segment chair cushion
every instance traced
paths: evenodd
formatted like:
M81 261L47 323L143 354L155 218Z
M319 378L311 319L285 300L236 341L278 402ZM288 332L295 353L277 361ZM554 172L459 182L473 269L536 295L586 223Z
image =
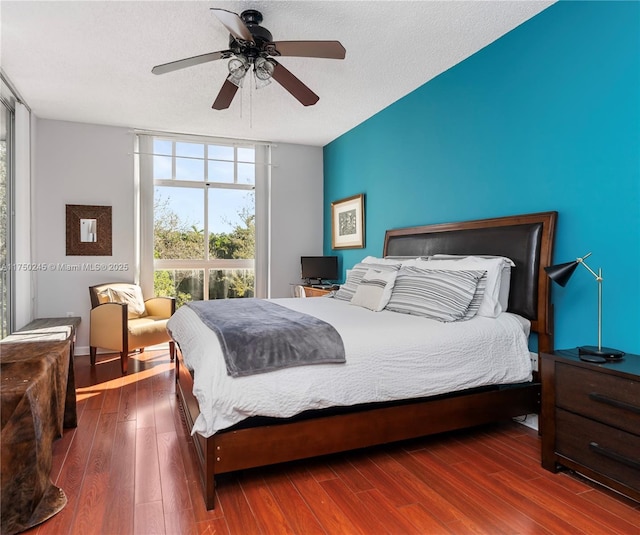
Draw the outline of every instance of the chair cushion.
M162 318L155 316L144 316L146 317L128 320L128 336L129 350L131 350L143 347L148 347L170 341L170 337L166 327L168 318Z
M168 318L162 318L155 316L146 316L144 317L129 320L128 325L128 331L130 335L137 336L144 336L149 334L153 334L158 332L167 333L166 326Z
M97 291L98 300L100 303L111 302L126 304L128 305L128 319L143 317L146 313L143 295L140 286L133 284L121 283L104 287Z

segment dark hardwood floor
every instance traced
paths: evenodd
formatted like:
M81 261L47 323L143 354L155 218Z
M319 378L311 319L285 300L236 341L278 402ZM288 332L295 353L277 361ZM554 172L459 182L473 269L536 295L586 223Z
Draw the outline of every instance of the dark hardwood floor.
M175 396L173 366L166 351L148 351L129 359L129 375L121 378L118 357L104 354L92 370L88 356L75 357L79 424L55 443L52 479L68 494L68 504L58 515L26 533L33 535L161 533L172 534L326 534L430 534L449 533L502 534L640 534L640 505L569 473L552 474L540 468L539 437L535 431L514 422L489 426L402 443L238 473L219 478L215 511L206 511L192 455L194 448L185 428Z

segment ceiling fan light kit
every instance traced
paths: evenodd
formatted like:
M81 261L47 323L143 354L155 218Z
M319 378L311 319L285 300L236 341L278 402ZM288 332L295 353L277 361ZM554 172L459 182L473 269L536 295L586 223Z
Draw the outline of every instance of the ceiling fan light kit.
M332 59L345 59L346 51L339 41L274 41L270 32L260 24L264 18L259 11L251 9L243 11L240 15L223 9L211 8L212 11L229 32L229 49L191 57L155 66L152 70L152 74L162 74L208 62L229 58L228 67L229 73L213 104L212 109L221 110L229 107L239 87L241 87L248 71L253 70L256 88L261 88L275 80L304 106L314 105L320 98L315 93L287 69L272 57L278 56L309 57Z

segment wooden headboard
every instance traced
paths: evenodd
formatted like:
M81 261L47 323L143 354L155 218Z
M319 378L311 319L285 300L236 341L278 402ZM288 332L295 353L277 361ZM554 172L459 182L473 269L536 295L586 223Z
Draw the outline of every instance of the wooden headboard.
M389 230L385 233L384 256L427 256L437 254L478 255L492 255L509 257L516 265L511 272L511 285L508 310L531 320L531 331L538 333L538 345L540 352L553 350L553 320L550 299L550 282L543 268L551 264L552 260L557 212L546 212L463 222L438 224Z

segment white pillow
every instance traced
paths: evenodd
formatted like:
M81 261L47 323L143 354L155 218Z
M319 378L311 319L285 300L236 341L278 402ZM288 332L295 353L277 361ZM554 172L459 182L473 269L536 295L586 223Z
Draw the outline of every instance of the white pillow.
M359 306L369 309L376 312L381 311L386 305L391 297L392 291L398 272L394 271L385 272L375 269L369 269L364 275L353 296L350 303Z
M391 297L386 307L390 311L422 316L444 322L451 322L463 320L474 295L479 281L485 275L483 270L451 270L421 269L417 267L409 266L401 269L398 273Z
M336 292L334 296L337 299L351 301L360 282L369 269L374 268L377 270L386 272L397 271L400 267L400 263L396 261L393 263L375 264L371 263L357 263L352 269L347 271L347 277L345 282Z
M140 317L146 314L144 299L140 287L136 285L119 284L117 287L109 287L101 292L102 296L107 298L106 301L124 304L128 304L128 318L130 319Z
M511 267L508 260L502 257L484 258L473 256L468 256L457 259L438 259L433 257L428 261L418 261L415 266L425 269L452 270L486 270L486 283L483 296L476 315L495 318L501 313L507 310L510 285L510 273Z

